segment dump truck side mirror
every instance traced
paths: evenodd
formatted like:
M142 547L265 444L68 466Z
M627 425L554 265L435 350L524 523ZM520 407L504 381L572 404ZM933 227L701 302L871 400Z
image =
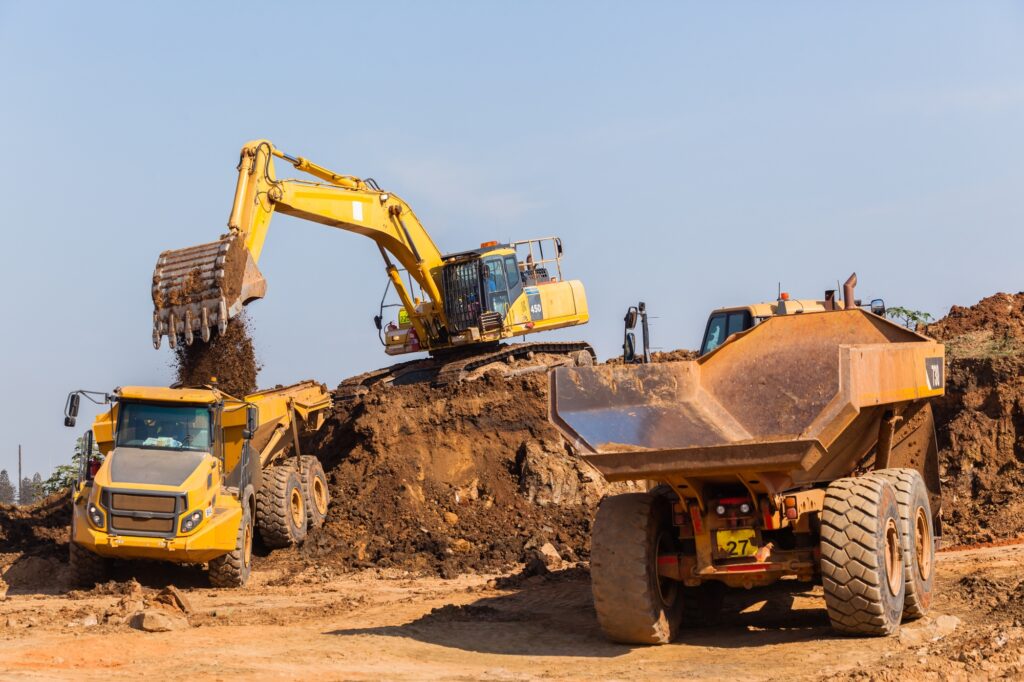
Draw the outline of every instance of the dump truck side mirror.
M870 304L870 311L874 314L883 317L886 315L886 307L885 303L883 299L873 299Z
M254 405L250 405L247 407L246 418L246 425L242 435L245 440L251 439L254 435L258 426L258 408Z
M81 398L78 393L71 393L68 397L65 409L65 414L64 425L67 427L74 427L76 424L76 419L79 413L80 402Z
M624 320L626 329L631 330L635 328L638 318L638 308L635 306L631 306L627 311Z

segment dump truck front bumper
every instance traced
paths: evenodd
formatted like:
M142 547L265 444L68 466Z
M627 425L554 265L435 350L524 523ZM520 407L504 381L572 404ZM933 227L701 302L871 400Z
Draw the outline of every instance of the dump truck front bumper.
M189 563L203 563L223 555L235 549L238 527L241 520L242 511L240 505L232 508L218 508L213 515L205 519L192 534L181 536L167 537L115 534L93 528L86 519L82 509L76 506L73 533L73 542L99 555L112 558L145 559Z

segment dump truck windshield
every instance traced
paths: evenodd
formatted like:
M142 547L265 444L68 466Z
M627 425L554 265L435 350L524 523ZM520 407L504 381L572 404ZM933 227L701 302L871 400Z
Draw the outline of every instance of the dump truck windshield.
M210 450L210 410L204 406L174 406L127 402L121 404L117 428L116 446L159 449L206 451Z

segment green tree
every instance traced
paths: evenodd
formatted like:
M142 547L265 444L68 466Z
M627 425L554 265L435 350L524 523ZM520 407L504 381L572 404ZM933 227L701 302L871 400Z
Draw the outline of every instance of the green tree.
M5 469L0 471L0 504L5 504L10 505L15 503L15 489L10 480L8 472Z
M85 447L85 438L79 437L76 441L73 455L69 464L58 465L48 479L42 482L41 495L47 496L73 486L77 480ZM100 453L94 442L92 457L101 457Z
M31 478L26 476L22 479L19 487L18 502L19 505L29 505L35 502L37 499L36 491L34 490Z
M920 325L927 324L935 318L929 313L925 312L897 306L886 309L886 316L892 319L899 321L908 328L915 329Z

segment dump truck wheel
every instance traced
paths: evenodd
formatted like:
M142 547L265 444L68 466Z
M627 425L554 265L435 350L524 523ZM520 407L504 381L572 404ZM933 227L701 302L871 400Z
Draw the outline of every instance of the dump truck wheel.
M677 634L682 615L681 583L659 577L657 567L659 545L671 544L675 539L667 499L651 493L630 493L606 497L600 504L593 527L591 558L592 591L599 623L608 638L617 642L641 644L666 644Z
M695 587L681 587L681 594L683 609L682 626L686 628L707 627L716 625L719 621L724 600L726 587L723 583L716 581L710 581Z
M224 588L240 587L245 585L251 573L252 555L252 547L254 531L253 523L248 503L243 501L243 511L242 518L236 538L235 550L209 561L208 574L209 582L213 587Z
M935 540L928 492L920 472L907 468L894 468L876 471L870 475L887 479L895 490L901 523L901 534L906 586L903 620L912 620L925 616L929 609L933 589L935 568Z
M69 569L71 581L75 586L84 587L91 587L100 582L104 581L108 572L108 561L104 558L75 543L74 541L69 541Z
M821 570L827 610L833 628L844 633L884 636L897 632L902 617L906 588L904 577L899 513L895 490L888 481L880 477L840 478L828 486L821 518Z
M305 539L307 532L307 519L301 477L299 472L291 464L269 468L265 473L263 484L257 494L257 507L256 522L263 542L270 548L281 548L299 544Z
M306 510L307 526L310 529L321 527L325 520L330 499L327 479L320 461L315 456L303 455L300 459L302 485Z

